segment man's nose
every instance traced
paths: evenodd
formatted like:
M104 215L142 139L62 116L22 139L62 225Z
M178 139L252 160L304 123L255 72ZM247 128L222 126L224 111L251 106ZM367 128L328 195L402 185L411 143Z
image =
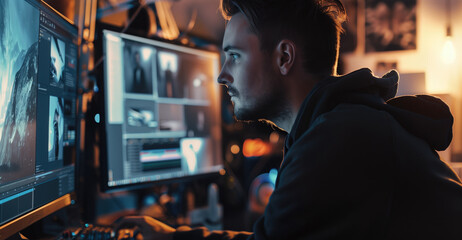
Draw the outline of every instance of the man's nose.
M220 84L227 85L233 82L233 78L232 77L226 70L225 66L224 66L221 71L217 79L217 82Z

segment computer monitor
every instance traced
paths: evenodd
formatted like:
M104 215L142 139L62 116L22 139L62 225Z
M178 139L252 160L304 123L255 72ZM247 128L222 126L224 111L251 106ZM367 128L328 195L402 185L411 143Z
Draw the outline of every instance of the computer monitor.
M219 88L215 81L219 73L220 56L218 52L200 50L192 48L110 31L104 30L103 35L105 70L104 68L105 112L104 120L106 143L105 156L101 160L104 178L102 188L106 191L117 188L138 187L147 183L158 183L162 181L184 179L191 177L218 173L223 167L221 149L221 128Z
M4 239L49 214L71 203L70 193L74 190L74 164L76 156L76 123L77 41L77 29L67 20L42 2L33 0L0 0L0 7L0 207L0 239Z

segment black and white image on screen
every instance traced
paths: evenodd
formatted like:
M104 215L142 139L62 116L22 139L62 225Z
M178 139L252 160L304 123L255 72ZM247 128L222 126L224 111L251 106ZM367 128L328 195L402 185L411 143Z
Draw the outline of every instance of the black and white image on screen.
M127 133L152 133L158 131L158 121L156 107L157 106L154 101L141 100L129 99L125 99L125 113L126 121L125 129Z
M49 123L48 146L48 161L51 162L61 160L63 160L63 141L64 131L63 133L64 125L63 111L64 99L53 96L50 96L49 111Z
M184 97L180 89L178 79L178 55L174 53L162 51L159 51L158 56L158 74L157 83L158 93L159 97L180 98Z
M64 86L64 82L63 78L65 66L65 55L66 47L64 41L54 36L51 36L51 41L50 60L51 58L50 67L50 85L61 88Z
M129 108L128 111L128 124L129 126L138 127L157 127L157 123L154 118L154 112L149 110L145 110L137 108Z
M159 111L159 130L162 131L178 132L182 132L186 130L184 111L184 105L174 104L160 104L158 105Z
M154 54L154 49L144 46L142 47L131 44L127 42L124 48L124 66L125 88L127 93L148 94L153 94L152 73L152 57Z
M178 69L178 75L177 77L182 87L182 97L184 98L202 100L208 100L212 96L209 96L214 83L214 71L215 65L213 59L202 56L198 56L190 54L183 53L179 54Z
M212 117L209 112L211 107L201 106L193 106L185 105L184 108L185 112L186 126L187 128L186 133L186 137L205 137L210 135L210 127L211 123L210 118Z
M22 178L33 174L35 170L36 114L38 37L39 11L30 6L26 1L2 0L0 4L0 184ZM27 22L23 19L27 15Z

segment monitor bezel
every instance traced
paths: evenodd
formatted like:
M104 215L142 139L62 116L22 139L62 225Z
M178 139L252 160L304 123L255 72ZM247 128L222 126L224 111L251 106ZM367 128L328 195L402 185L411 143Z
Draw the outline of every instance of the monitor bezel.
M72 201L72 198L70 193L64 195L45 205L31 211L8 222L0 226L0 239L5 239L13 235L36 222L57 211L67 206L71 205Z

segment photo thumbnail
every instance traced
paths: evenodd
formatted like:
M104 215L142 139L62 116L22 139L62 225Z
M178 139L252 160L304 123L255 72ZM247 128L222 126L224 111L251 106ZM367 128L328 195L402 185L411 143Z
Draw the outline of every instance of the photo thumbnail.
M148 94L152 94L153 92L152 67L153 63L152 62L154 54L155 49L149 47L143 46L143 47L132 44L128 41L127 41L124 48L124 66L124 70L125 88L127 93Z
M175 53L164 51L159 51L158 56L158 74L157 83L158 93L159 97L179 98L183 98L183 92L181 87L181 83L178 80L178 55Z
M53 86L61 88L64 86L64 82L63 78L65 66L65 55L66 47L64 41L63 41L59 39L54 36L51 36L51 42L50 40L51 45L50 56L50 85Z
M187 131L186 130L187 137L204 137L210 135L210 129L211 121L210 123L211 116L210 111L210 107L202 106L187 106L184 106L186 123Z
M182 90L183 98L202 100L206 100L210 98L209 94L215 82L214 74L215 64L214 60L210 58L188 54L184 53L180 55L179 62L179 66L178 77L181 81Z
M63 112L64 100L61 98L50 96L49 111L48 148L48 161L51 162L59 160L63 160L64 124L64 116Z
M157 121L155 121L154 116L154 112L147 110L140 109L134 108L129 108L128 111L128 122L127 122L129 126L140 127L157 127Z
M175 132L184 131L186 130L184 111L184 107L183 105L175 104L159 104L159 127L160 131L170 131Z
M158 127L158 120L156 110L156 106L153 101L137 100L128 99L125 103L126 127L126 131L129 133L149 133L156 132Z

